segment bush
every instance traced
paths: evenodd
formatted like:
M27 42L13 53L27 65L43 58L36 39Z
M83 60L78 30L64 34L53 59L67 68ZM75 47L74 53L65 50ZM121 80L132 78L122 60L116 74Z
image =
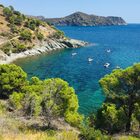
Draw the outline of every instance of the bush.
M83 121L83 117L78 113L78 102L77 97L74 92L73 88L69 87L67 82L64 81L60 79L50 79L43 81L39 80L37 77L33 77L28 85L23 88L24 97L21 102L20 93L15 93L9 97L11 97L10 100L12 106L12 103L14 107L18 106L16 107L22 106L21 110L23 111L25 115L34 116L44 116L46 119L48 123L48 128L50 125L52 120L61 117L65 118L66 121L71 124L75 126L79 126L82 122ZM19 104L22 103L21 105Z
M3 12L6 17L7 18L8 18L13 15L12 9L11 11L8 7L5 7L3 10Z
M12 24L21 25L23 21L23 19L22 15L16 15L18 16L14 15L11 15L13 16L9 17L9 22Z
M19 25L21 25L23 21L23 16L21 15L17 15L14 21L14 24Z
M2 46L2 50L5 54L10 55L11 48L11 44L9 43L7 43Z
M41 33L37 33L37 37L40 41L44 39L44 35Z
M31 41L32 37L32 33L30 32L31 31L26 29L22 31L21 30L20 37L22 40L26 40Z
M103 135L100 130L95 130L95 129L91 127L86 127L88 128L83 128L83 130L82 130L80 135L81 139L86 140L109 140L109 138Z
M15 110L16 109L18 110L22 108L22 103L24 95L23 93L19 93L15 92L11 95L10 96L10 100L9 98L10 103L10 105L11 103Z
M0 115L3 114L5 114L7 107L6 103L4 101L0 100Z
M1 4L0 3L0 7L4 7L3 8L5 7Z
M58 30L54 33L53 37L59 39L64 37L64 32Z
M36 28L37 27L41 24L41 21L34 19L31 18L29 19L28 20L25 24L25 28L26 27L34 31Z
M25 72L19 67L13 64L9 65L0 65L0 82L1 80L0 85L0 97L1 99L5 99L9 98L9 94L10 95L14 92L21 92L23 87L24 86L25 86L27 82L26 80L27 76Z
M19 33L19 31L17 27L13 24L11 24L10 28L12 33Z
M112 133L113 132L115 128L114 128L116 124L117 120L118 122L117 113L116 106L113 104L103 104L101 109L99 110L97 114L96 125L97 128L108 131L110 133Z
M19 53L27 50L27 47L25 45L18 43L16 44L15 44L14 48L12 50L13 53Z

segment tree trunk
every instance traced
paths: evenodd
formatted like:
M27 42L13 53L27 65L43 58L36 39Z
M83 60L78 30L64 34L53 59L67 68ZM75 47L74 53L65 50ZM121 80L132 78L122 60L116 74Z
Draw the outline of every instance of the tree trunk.
M131 127L131 120L129 119L126 125L126 132L129 132Z

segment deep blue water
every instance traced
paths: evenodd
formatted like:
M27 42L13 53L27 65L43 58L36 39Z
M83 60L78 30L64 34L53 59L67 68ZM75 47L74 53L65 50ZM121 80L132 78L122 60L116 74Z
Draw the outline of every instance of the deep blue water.
M116 66L120 66L121 68L125 68L129 66L133 65L133 63L140 62L140 25L129 25L125 26L115 26L93 27L57 27L64 31L67 36L73 38L83 40L97 45L91 45L87 47L83 47L76 49L70 49L60 50L49 54L45 54L38 56L18 60L15 63L23 68L29 75L29 77L33 76L37 76L42 79L46 78L59 77L69 82L75 89L79 99L79 103L80 107L79 111L82 113L87 114L95 110L100 107L105 98L102 92L98 83L99 79L106 74L111 72ZM109 68L105 69L103 65L107 62L111 64ZM95 60L91 63L87 62L88 57L91 57ZM77 55L73 57L70 55L74 52L77 52ZM106 52L107 48L111 50L111 54Z

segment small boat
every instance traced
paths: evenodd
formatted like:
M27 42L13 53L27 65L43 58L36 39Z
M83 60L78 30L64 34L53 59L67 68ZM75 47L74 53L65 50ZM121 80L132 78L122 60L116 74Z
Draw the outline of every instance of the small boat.
M110 65L110 63L105 63L104 66L106 68L108 68Z
M92 62L94 60L92 58L88 58L88 62Z
M120 66L116 66L116 69L120 69L121 67Z
M73 56L77 55L77 53L72 53L72 57Z
M109 49L108 48L107 53L110 53L112 51Z

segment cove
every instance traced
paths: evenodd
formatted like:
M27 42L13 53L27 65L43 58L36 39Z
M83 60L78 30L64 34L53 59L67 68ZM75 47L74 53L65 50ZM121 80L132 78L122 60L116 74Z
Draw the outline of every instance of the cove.
M37 76L42 79L49 78L61 78L67 81L75 90L78 97L80 107L78 111L86 115L92 112L97 110L102 104L105 99L105 97L100 88L98 81L105 75L110 73L114 69L118 66L125 68L139 62L140 62L140 24L132 24L125 26L113 26L91 27L57 27L61 30L63 30L68 37L86 41L94 45L92 45L75 49L69 49L59 50L48 54L44 54L40 55L17 60L14 63L22 67L24 71L28 73L29 78L33 76ZM104 63L110 63L110 68L104 68ZM89 57L93 58L93 61L89 64L88 60ZM74 56L71 54L76 52L78 54ZM109 54L107 51L109 48L111 51Z

